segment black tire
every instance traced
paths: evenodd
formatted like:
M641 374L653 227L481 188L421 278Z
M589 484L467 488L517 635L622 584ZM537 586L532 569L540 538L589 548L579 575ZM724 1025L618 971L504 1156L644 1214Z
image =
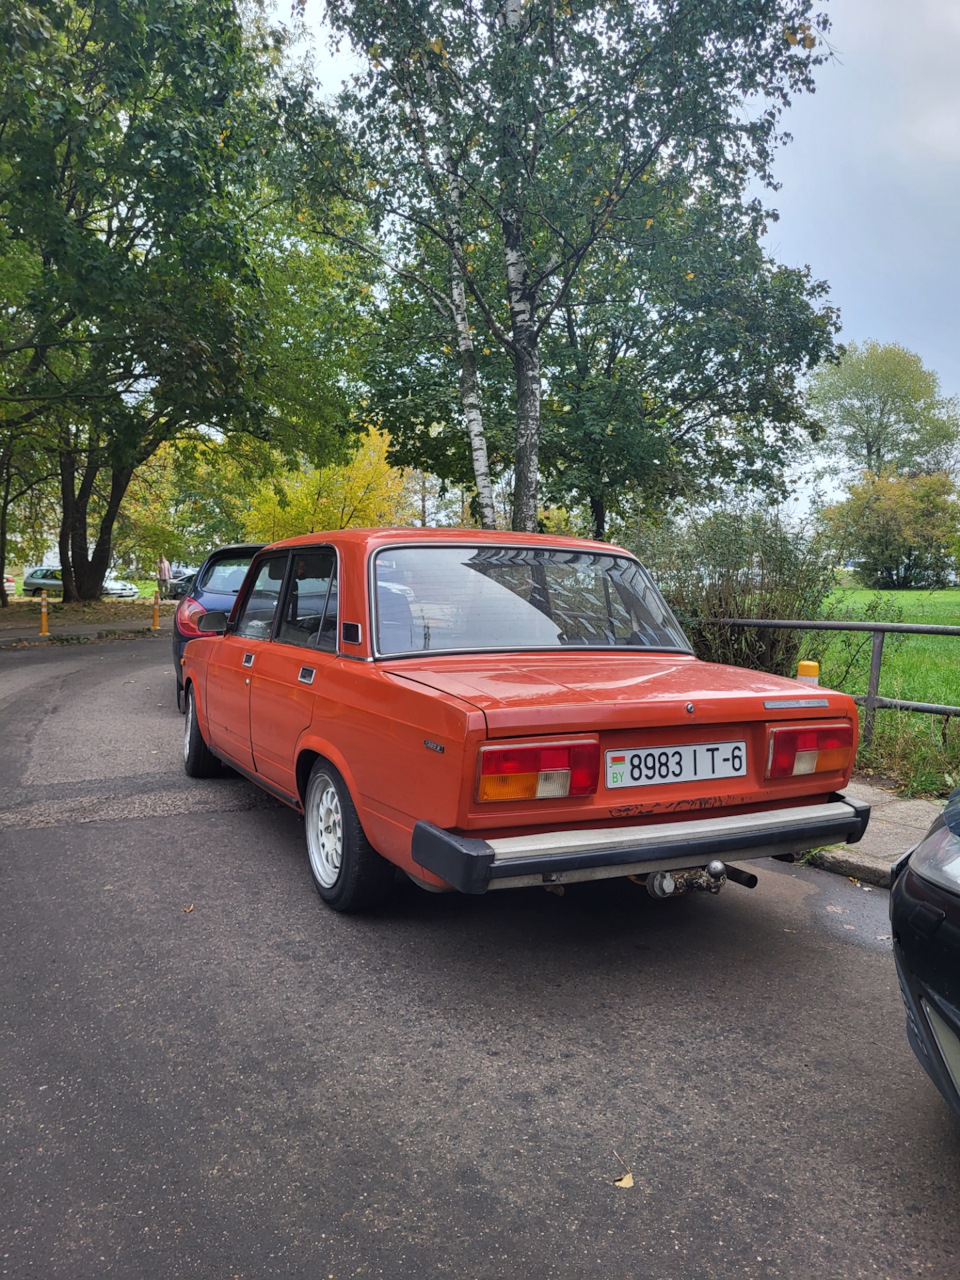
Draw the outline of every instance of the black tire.
M193 689L186 689L184 698L185 716L183 754L185 774L192 778L208 778L216 776L220 773L220 763L217 757L210 751L203 738L197 722Z
M176 697L177 709L181 714L185 714L184 692L182 684L178 673L176 680Z
M42 589L38 588L33 588L30 594L34 597L39 597L42 593Z
M333 909L343 912L356 912L375 906L387 898L394 881L395 867L373 849L366 837L344 780L334 767L322 759L315 762L306 789L304 807L308 863L312 880L319 895Z

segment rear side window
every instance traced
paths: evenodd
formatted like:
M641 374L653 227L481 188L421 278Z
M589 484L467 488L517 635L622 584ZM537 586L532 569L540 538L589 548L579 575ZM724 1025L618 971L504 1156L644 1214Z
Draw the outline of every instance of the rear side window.
M325 548L293 555L290 580L281 618L275 638L280 642L334 652L336 648L337 626L337 597L336 558L332 549Z
M222 594L235 594L240 590L253 557L249 555L245 557L232 557L217 560L207 566L201 578L196 585L199 589Z
M284 556L272 557L261 563L251 590L244 603L236 629L236 634L242 637L266 640L270 637L288 557Z

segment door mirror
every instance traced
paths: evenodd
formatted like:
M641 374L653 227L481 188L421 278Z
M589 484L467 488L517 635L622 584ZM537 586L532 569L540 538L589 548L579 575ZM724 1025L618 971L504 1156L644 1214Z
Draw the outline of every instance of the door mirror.
M225 631L227 626L227 614L222 611L214 610L206 613L197 619L197 629L202 632L212 632L221 633Z

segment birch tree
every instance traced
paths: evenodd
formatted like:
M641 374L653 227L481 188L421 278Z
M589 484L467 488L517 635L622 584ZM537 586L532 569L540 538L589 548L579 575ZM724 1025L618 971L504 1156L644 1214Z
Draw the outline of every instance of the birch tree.
M338 157L320 153L314 157L347 193L369 208L381 237L381 254L391 268L423 288L455 328L461 363L461 404L486 523L488 478L476 359L477 333L502 347L513 367L515 413L513 526L528 531L536 525L542 384L540 339L600 245L650 230L691 185L739 201L749 180L769 181L780 116L792 93L811 88L813 67L824 58L820 36L827 24L805 0L588 0L572 6L550 0L474 0L455 6L432 0L327 0L328 21L367 59L367 69L338 100L338 124L347 141ZM425 238L437 244L447 263L446 287L439 291L424 280L414 248ZM633 190L642 190L647 216L626 226L619 217L620 205ZM480 270L481 258L496 265Z

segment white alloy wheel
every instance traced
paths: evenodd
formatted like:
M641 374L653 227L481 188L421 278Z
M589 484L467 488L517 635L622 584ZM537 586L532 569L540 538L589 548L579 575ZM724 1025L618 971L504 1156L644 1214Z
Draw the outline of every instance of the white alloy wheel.
M342 809L339 795L335 784L328 774L321 772L312 777L306 807L306 831L309 861L315 880L325 888L333 888L340 874L343 857L344 838Z
M185 763L189 761L191 749L191 741L195 716L194 701L191 691L187 696L185 700L184 734L183 743L183 755Z
M194 778L210 778L220 775L220 765L218 759L208 748L203 738L197 719L195 696L192 686L185 691L184 700L184 727L183 750L184 768L187 776Z

